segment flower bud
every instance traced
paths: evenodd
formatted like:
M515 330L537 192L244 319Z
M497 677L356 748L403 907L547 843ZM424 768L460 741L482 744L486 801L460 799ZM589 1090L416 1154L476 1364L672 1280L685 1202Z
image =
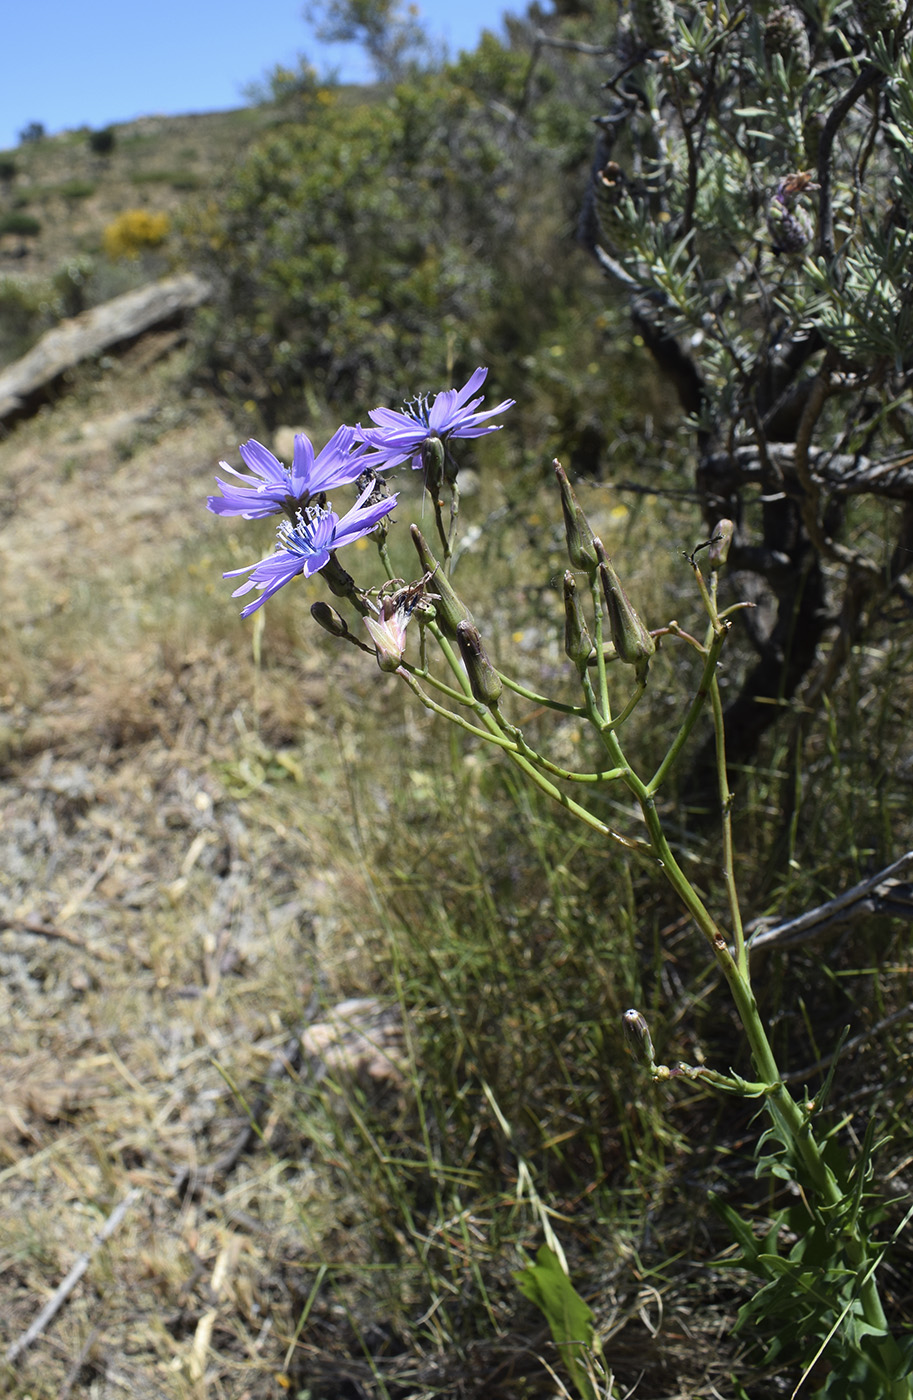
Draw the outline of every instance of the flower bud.
M637 33L644 44L651 49L667 49L671 46L675 30L675 18L672 0L632 0L632 15Z
M655 642L630 603L617 575L601 544L597 540L597 545L600 555L599 572L608 613L611 634L617 656L622 662L634 666L639 681L645 680L650 658L655 654Z
M330 605L323 601L319 601L312 604L310 611L313 618L322 628L333 636L340 637L348 635L349 630L345 621Z
M585 667L593 650L593 644L587 628L573 572L566 571L564 575L565 635L565 652L578 668Z
M800 84L807 78L811 67L811 47L804 19L800 11L788 3L770 12L764 24L763 33L763 43L765 54L769 64L774 55L779 55L787 72Z
M812 180L810 171L799 171L781 178L767 208L767 223L775 253L792 254L801 252L813 238L814 232L812 222L806 210L796 204L796 200L801 196L819 188Z
M496 704L503 690L503 682L487 656L481 641L480 633L474 623L464 620L457 625L456 636L473 695L476 700L489 706Z
M645 1055L652 1067L655 1057L654 1048L646 1019L640 1012L633 1008L626 1011L623 1016L623 1027L625 1038L631 1053L638 1056Z
M708 555L709 565L712 572L718 572L726 563L735 532L735 526L732 520L724 518L717 522L713 530Z
M456 639L458 626L463 620L473 624L472 614L455 592L440 565L431 552L419 529L413 524L411 528L411 534L421 561L422 568L431 580L435 597L435 614L444 634L451 639Z
M578 502L565 471L557 459L554 463L556 475L559 485L566 532L568 555L572 566L585 572L590 579L594 577L597 567L596 541L588 522Z
M857 14L866 36L874 32L881 32L896 28L904 14L903 0L857 0L856 5Z
M444 478L445 458L445 451L443 441L438 436L430 436L423 441L421 449L421 456L425 487L434 500L440 495Z
M770 201L767 211L767 225L774 251L780 254L794 254L802 252L813 238L814 230L808 214L803 208L790 209L780 197L775 195Z

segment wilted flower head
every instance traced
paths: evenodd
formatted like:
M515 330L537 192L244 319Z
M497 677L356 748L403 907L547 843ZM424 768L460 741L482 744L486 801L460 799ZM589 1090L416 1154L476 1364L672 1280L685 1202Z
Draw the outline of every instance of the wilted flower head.
M441 391L429 404L429 396L420 396L398 411L380 407L370 411L369 416L375 426L358 432L366 445L374 450L369 460L371 465L380 470L398 465L410 458L414 469L422 467L422 447L429 439L436 438L446 445L450 438L472 439L499 429L503 425L486 422L492 417L507 410L516 401L506 400L494 408L477 412L482 396L471 398L484 382L488 372L487 368L478 367L462 389Z
M379 666L383 671L394 672L402 662L405 651L406 627L416 608L427 600L436 600L438 595L428 592L427 588L431 575L427 573L415 583L397 588L395 592L383 594L378 601L376 617L365 616L364 621L374 643Z
M394 599L384 598L378 603L377 617L365 617L364 621L375 647L378 664L382 670L391 672L396 670L402 662L405 651L406 638L405 633L410 614L406 608L394 606Z
M393 496L371 504L364 504L371 493L370 486L345 516L340 518L332 509L312 505L298 511L294 522L285 519L277 529L277 551L252 565L226 572L223 577L229 578L248 573L249 577L231 596L240 596L255 588L260 590L260 596L242 610L241 617L247 617L299 573L308 578L329 563L331 552L370 533L381 518L396 506L397 497Z
M355 480L364 468L364 449L354 428L342 426L316 456L311 442L305 434L295 434L292 466L288 469L263 445L252 439L240 447L240 454L251 475L240 472L224 461L219 465L244 484L239 486L216 479L223 495L208 497L208 510L222 516L240 516L246 519L261 518L284 510L294 522L297 512L306 508L313 497Z
M802 171L785 177L780 180L767 208L767 224L775 253L789 254L801 252L812 239L814 232L809 215L796 201L802 195L820 187L812 181L810 172Z

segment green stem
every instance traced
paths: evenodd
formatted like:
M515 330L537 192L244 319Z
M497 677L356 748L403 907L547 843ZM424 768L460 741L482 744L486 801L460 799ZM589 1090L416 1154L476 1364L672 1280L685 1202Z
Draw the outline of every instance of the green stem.
M745 963L745 973L731 954L727 940L674 857L666 839L653 795L629 767L624 781L639 802L650 835L653 852L665 876L709 942L715 958L725 978L748 1041L755 1070L767 1087L765 1103L779 1132L822 1206L836 1211L845 1196L839 1182L822 1157L808 1114L797 1104L784 1083L755 999ZM874 1273L868 1269L858 1295L865 1320L876 1331L886 1335L878 1346L887 1373L896 1368L901 1354L889 1331ZM867 1259L867 1247L857 1225L842 1230L840 1242L854 1271L860 1272ZM614 732L601 736L613 761L624 765L624 757ZM905 1380L893 1384L888 1400L910 1400L910 1383Z
M647 785L648 791L652 794L658 790L676 762L694 727L710 692L719 659L728 631L728 626L722 626L715 630L706 654L701 680L680 728L662 761Z
M725 735L722 704L717 677L714 673L711 683L711 702L714 725L716 760L720 796L723 854L723 875L736 951L736 959L740 974L747 984L750 977L748 958L735 875L735 859L732 828L732 805L733 795L729 789L725 748Z
M809 1187L818 1207L838 1218L845 1192L825 1161L812 1129L810 1114L795 1101L784 1082L753 993L736 891L721 701L715 670L727 630L705 585L703 591L712 623L700 687L667 755L648 784L643 782L626 761L611 715L602 640L602 608L598 587L592 587L595 619L596 686L584 667L581 677L587 716L599 734L611 765L603 776L620 778L638 802L649 836L649 846L622 836L571 799L541 771L542 760L494 708L473 701L469 684L458 658L435 624L430 626L459 684L460 702L472 707L479 723L473 724L425 697L415 677L400 671L425 705L504 750L531 782L590 828L632 849L648 851L707 941L728 986L747 1039L758 1082L745 1086L764 1097L764 1102L800 1181ZM724 829L725 875L730 916L735 934L735 957L724 933L678 863L666 837L654 796L689 736L708 695L712 704ZM834 1243L860 1280L858 1299L866 1324L880 1338L874 1344L884 1378L900 1370L900 1349L889 1333L873 1265L859 1224L844 1219ZM887 1400L912 1400L910 1380L888 1381ZM570 776L557 769L556 776Z
M582 707L572 705L557 701L531 690L502 672L499 672L505 687L520 696L539 706L561 713L577 717L584 717L586 712Z

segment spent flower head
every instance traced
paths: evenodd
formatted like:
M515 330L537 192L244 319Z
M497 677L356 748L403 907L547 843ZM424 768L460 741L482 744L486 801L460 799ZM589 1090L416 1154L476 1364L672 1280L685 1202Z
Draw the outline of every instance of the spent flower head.
M317 455L308 437L303 434L295 434L292 467L286 467L263 445L252 439L240 447L240 454L250 474L240 472L224 461L219 465L241 482L241 486L215 478L223 496L209 496L208 509L218 515L255 519L285 511L293 522L298 512L306 508L313 497L355 480L364 468L365 449L354 428L344 426L339 428L323 449Z
M411 584L395 587L393 592L383 592L376 605L376 615L364 617L365 624L374 643L378 663L382 671L392 672L398 669L404 657L406 641L406 627L416 609L428 614L429 606L439 595L429 592L427 587L432 575L426 572L421 579Z
M436 439L446 446L451 439L473 439L498 430L502 425L486 421L512 407L515 401L505 400L494 408L478 411L484 396L472 397L486 380L488 368L478 367L462 389L441 391L431 401L428 395L419 396L399 411L381 407L371 410L369 416L375 427L359 430L359 436L374 453L368 460L376 469L383 470L400 464L410 458L414 470L423 466L422 449L429 440Z
M248 574L246 581L235 590L232 596L240 596L255 588L260 590L260 596L243 608L241 616L248 617L296 575L311 576L329 564L331 552L370 533L381 519L393 509L397 501L396 495L367 504L372 489L370 485L350 510L341 517L328 507L309 505L298 511L294 521L284 520L277 529L277 550L254 564L223 573L226 578Z
M381 670L388 672L396 671L402 662L405 653L406 637L406 627L410 614L405 608L390 607L391 599L382 599L378 606L376 617L365 617L364 621L375 647L376 656Z

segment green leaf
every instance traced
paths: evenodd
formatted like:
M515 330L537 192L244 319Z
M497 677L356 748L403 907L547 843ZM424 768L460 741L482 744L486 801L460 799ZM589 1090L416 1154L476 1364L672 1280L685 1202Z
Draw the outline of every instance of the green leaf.
M742 1252L742 1262L754 1271L759 1271L757 1263L761 1245L750 1225L740 1217L736 1211L719 1197L715 1192L709 1191L708 1196L709 1202L718 1215L726 1222Z
M583 1400L599 1400L583 1358L585 1353L600 1350L594 1331L592 1310L574 1288L562 1267L557 1254L546 1244L538 1250L535 1264L530 1264L513 1276L522 1294L539 1308L546 1318L554 1341L560 1352L573 1382Z

